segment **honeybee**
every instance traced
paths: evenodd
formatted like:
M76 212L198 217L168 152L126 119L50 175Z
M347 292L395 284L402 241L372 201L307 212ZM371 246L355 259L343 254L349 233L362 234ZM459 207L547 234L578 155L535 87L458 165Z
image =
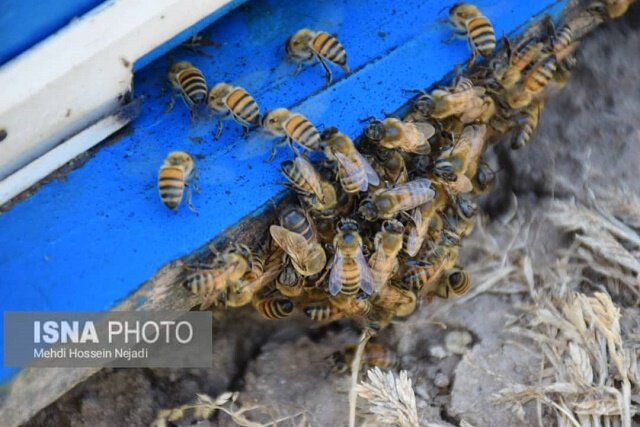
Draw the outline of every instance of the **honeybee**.
M192 119L195 119L198 106L205 103L207 95L207 85L203 73L197 68L190 63L185 61L173 63L168 74L168 78L173 88L177 90L191 112Z
M521 116L518 120L516 129L511 141L511 148L515 150L522 148L528 143L538 124L540 114L544 106L544 102L542 99L534 100L534 101L522 111Z
M515 86L505 93L507 102L511 108L518 109L526 107L531 103L535 96L542 92L554 75L558 65L557 59L554 54L547 54L542 57L527 74L524 78L521 84Z
M466 38L469 44L472 54L469 64L473 64L478 54L487 57L491 56L495 49L496 43L495 32L491 23L487 17L483 16L477 7L473 5L464 3L459 3L451 7L449 11L449 20L454 29L455 35Z
M249 262L249 270L237 281L229 281L227 288L225 305L228 307L238 307L243 306L251 302L253 296L272 280L277 275L281 268L282 258L280 251L276 251L270 255L266 262L262 256L258 256L253 250L248 258Z
M296 271L303 276L311 276L320 272L324 267L326 263L326 255L324 249L315 239L315 231L309 219L306 214L302 213L296 208L291 208L281 218L281 222L282 226L274 225L270 226L270 233L275 243L284 250L291 260L291 262Z
M415 293L411 290L406 289L402 289L392 284L384 287L381 291L374 294L371 299L371 303L386 310L391 310L397 317L404 317L408 316L414 312L416 308L417 300Z
M551 22L553 35L551 39L551 49L559 62L563 59L574 50L575 46L573 43L573 31L570 25L568 24L563 25L557 32L554 27L552 21Z
M449 296L461 296L467 293L471 287L471 282L470 275L462 268L456 265L456 267L446 270L440 280L434 293L434 295L444 298L449 298Z
M330 322L338 319L343 317L343 313L335 306L328 300L323 300L321 301L317 301L306 304L302 310L305 315L315 321L322 322Z
M382 121L378 120L373 120L367 127L364 132L366 137L380 146L389 149L398 149L405 152L423 155L429 154L431 150L429 140L435 133L435 128L429 122L420 122L416 123L408 122L404 122L396 118L389 117Z
M376 186L380 183L378 175L368 162L356 148L352 140L346 135L341 133L334 127L329 127L322 132L321 138L326 156L331 160L337 162L338 166L338 174L341 185L345 192L351 194L357 193L361 191L367 191L369 184Z
M437 212L445 206L449 200L449 195L442 185L438 184L432 183L432 187L435 193L435 195L431 202L422 205L416 208L411 215L410 221L407 222L403 251L412 257L417 255L422 246L428 231L443 227L443 224L437 224L442 222Z
M512 51L508 37L503 38L507 54L507 64L493 63L493 71L495 80L504 88L508 89L516 85L522 79L522 72L538 58L543 50L544 44L535 38L528 38L519 43Z
M262 127L275 136L284 136L283 140L274 143L270 160L274 159L276 152L276 147L287 142L295 153L296 151L293 145L294 141L306 148L313 151L321 151L320 134L316 128L306 117L301 114L292 112L284 108L277 108L265 114L262 121Z
M279 217L279 221L280 225L288 230L303 236L306 241L312 241L316 239L316 230L313 222L304 210L304 209L296 205L289 205L280 212Z
M298 31L286 41L285 48L289 58L298 64L296 75L304 63L316 60L321 64L325 71L326 84L329 85L332 80L332 74L330 69L325 61L331 62L339 66L346 73L350 72L347 63L347 56L346 51L341 43L334 36L322 31L315 31L305 28Z
M487 128L485 125L468 125L463 130L459 138L451 149L444 152L441 157L443 157L452 164L457 174L464 174L468 177L472 177L476 174L478 162L484 147Z
M381 231L376 234L374 241L375 251L369 260L373 281L373 286L374 292L379 292L385 285L390 276L398 270L398 263L397 256L402 248L403 240L404 226L398 220L390 219L383 222Z
M376 161L372 165L380 177L381 177L386 181L395 184L395 185L404 183L408 181L408 172L403 155L399 152L394 150L384 150L376 152Z
M426 178L419 178L389 189L380 189L374 192L370 198L364 199L359 208L359 212L363 217L369 221L374 221L378 219L390 219L400 212L411 210L432 200L435 194L434 190L431 187L431 181Z
M207 104L219 117L215 139L220 137L222 130L222 118L230 116L243 127L243 137L248 134L250 127L260 125L260 110L258 105L254 98L243 88L225 83L218 83L208 92Z
M572 74L573 70L577 64L577 59L573 56L566 56L563 60L559 62L557 69L554 75L553 79L558 89L564 87L568 81Z
M486 163L481 161L478 166L476 174L472 180L473 187L476 194L484 193L490 191L495 185L497 173Z
M366 344L361 360L361 369L366 369L370 367L378 367L386 370L395 369L399 369L400 365L400 360L396 354L381 344L370 342ZM340 374L350 370L357 348L356 344L347 347L342 351L336 351L330 357L333 364L333 372Z
M430 117L437 119L443 119L454 116L459 118L465 123L472 122L482 115L490 106L491 101L488 101L485 96L485 88L473 85L470 80L464 78L460 78L453 89L437 89L430 93L422 96L430 101Z
M329 279L329 292L334 296L341 292L346 295L356 295L360 289L369 296L373 291L373 281L371 271L362 251L363 242L359 232L359 228L358 223L353 220L346 219L339 222L333 244L335 249L335 253Z
M372 310L372 306L370 300L366 298L360 298L340 294L331 298L331 303L341 311L345 316L366 318Z
M324 203L325 199L323 181L321 177L314 167L313 164L301 156L296 156L293 161L289 160L281 163L281 170L296 191L304 196L315 197L319 203Z
M304 277L298 274L298 273L289 261L285 265L275 280L276 289L284 296L292 298L300 296L302 294L305 281Z
M303 196L302 198L309 207L312 212L319 218L324 219L332 218L336 216L338 207L339 197L334 186L330 183L326 181L321 181L322 195L322 200L315 196Z
M291 300L283 297L274 296L266 298L254 300L254 307L262 316L269 320L282 319L291 315L294 311L295 306Z
M612 19L618 18L626 13L629 7L636 0L596 0L588 6L587 10L603 19L607 18Z
M165 159L159 171L158 178L158 188L162 202L169 208L177 211L183 197L185 186L187 189L187 205L192 212L197 213L191 202L192 196L192 191L200 192L197 182L197 172L195 168L195 163L191 155L183 151L175 151L170 153Z
M229 282L234 282L240 280L250 269L250 262L251 252L249 248L244 245L235 245L228 248L220 257L216 259L212 265L202 269L197 269L194 273L189 273L181 285L194 294L200 294L206 298L201 308L206 308L220 300L224 299L227 286Z
M409 289L420 291L424 294L429 295L429 291L433 284L436 284L443 271L454 266L457 259L459 239L454 235L442 236L447 235L446 230L443 230L442 234L438 241L424 256L419 259L410 259L405 262L408 268L405 272L402 279L404 286Z
M444 231L450 232L456 239L460 239L469 235L472 231L475 225L474 219L477 211L477 206L472 202L461 197L456 197L455 203L455 207L448 207L446 211L442 215L444 227Z

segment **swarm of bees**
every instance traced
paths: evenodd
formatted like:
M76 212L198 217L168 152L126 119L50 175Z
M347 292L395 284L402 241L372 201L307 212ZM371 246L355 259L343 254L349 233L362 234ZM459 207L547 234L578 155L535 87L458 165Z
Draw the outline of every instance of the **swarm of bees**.
M280 107L261 115L259 105L245 89L225 83L216 84L207 93L204 75L192 65L181 61L173 65L168 76L192 112L205 103L219 118L230 117L247 130L255 125L282 139L273 144L272 160L278 145L288 144L294 156L279 166L293 194L276 206L277 221L249 247L234 243L215 255L211 265L188 267L181 285L202 298L201 308L251 305L266 319L282 319L299 314L322 324L347 317L375 334L396 318L410 316L420 304L466 294L473 284L469 273L457 262L461 241L473 231L478 209L472 197L493 189L497 173L482 159L488 146L508 137L513 150L526 146L537 128L546 93L565 84L575 64L576 35L574 25L579 19L593 26L621 15L632 1L596 0L565 19L558 31L550 18L544 18L535 33L526 32L517 40L503 39L499 50L490 20L471 4L456 4L449 9L449 21L456 36L467 38L472 57L466 74L456 76L450 84L419 93L412 101L413 109L404 117L369 118L362 136L355 141L332 125L320 132L306 116ZM302 28L284 43L289 58L298 64L317 60L325 69L327 84L331 82L330 62L348 72L346 50L334 35ZM163 203L175 210L187 185L190 206L190 190L196 176L192 157L181 151L169 154L160 171L158 184ZM373 342L365 351L365 363L396 367L397 359ZM354 352L352 347L331 356L337 372L343 372ZM309 160L310 151L325 154L321 160ZM484 59L474 66L478 55Z

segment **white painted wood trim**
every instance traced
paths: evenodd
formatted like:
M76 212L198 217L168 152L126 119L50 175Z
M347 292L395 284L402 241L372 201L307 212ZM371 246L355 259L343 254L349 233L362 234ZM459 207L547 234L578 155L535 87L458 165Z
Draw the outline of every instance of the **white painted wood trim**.
M46 169L63 164L77 155L77 147L57 150L37 166L16 174L18 170L66 140L63 144L78 144L76 138L66 139L92 125L120 106L119 97L130 90L132 81L132 63L147 53L230 2L230 0L111 0L74 22L0 68L0 87L3 91L0 106L0 129L6 130L7 136L0 144L0 202L17 195L13 192L28 187L55 169ZM81 146L87 149L98 143L105 137L104 132L83 133ZM100 139L89 141L90 135Z
M98 142L103 140L129 123L128 119L113 115L97 122L49 151L20 169L0 182L0 206L15 196L28 188L62 166L69 160L76 157L92 147Z

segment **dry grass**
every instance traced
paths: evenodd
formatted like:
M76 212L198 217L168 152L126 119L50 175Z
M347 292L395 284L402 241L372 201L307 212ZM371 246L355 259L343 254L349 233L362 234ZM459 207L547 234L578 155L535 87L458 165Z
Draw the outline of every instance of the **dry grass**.
M548 217L557 226L565 231L574 233L575 242L567 252L566 257L570 264L592 271L607 279L607 290L613 294L628 294L625 299L632 301L632 305L637 305L640 301L640 237L638 225L640 224L640 201L635 197L623 192L605 190L598 193L602 195L597 197L591 192L590 205L583 205L567 201L555 201Z
M606 293L596 292L592 297L577 292L569 294L568 298L545 298L533 309L525 326L515 326L511 329L516 333L532 340L542 352L545 362L541 371L539 383L529 385L517 384L504 388L496 397L497 402L520 406L532 399L554 411L558 426L574 425L579 426L618 425L629 427L633 424L631 418L637 411L637 399L640 391L637 373L637 355L639 342L632 342L621 335L620 312Z
M629 305L637 305L640 288L640 236L638 230L640 207L637 199L621 192L605 191L606 197L591 197L589 206L567 201L554 201L548 217L558 227L573 234L573 243L560 259L540 272L544 279L539 292L534 293L533 304L525 308L526 314L511 328L513 332L532 341L536 351L541 350L543 357L539 378L530 384L516 384L506 387L494 396L496 402L511 405L513 410L524 414L523 404L534 400L538 407L539 425L548 425L543 418L543 406L554 416L558 426L632 426L640 403L640 377L638 373L638 357L640 353L640 336L635 332L621 329L621 311L609 294L621 295L621 289L627 289L622 300ZM576 290L584 283L599 291L588 294Z
M390 425L402 427L419 427L415 396L411 382L406 371L402 370L398 376L392 372L384 372L376 367L368 371L367 375L368 381L361 382L357 387L357 394L367 402L367 412L374 415L376 425Z
M188 419L207 420L213 416L218 411L227 415L237 425L245 427L262 427L284 425L282 424L301 426L309 425L306 410L285 417L275 418L272 411L264 405L253 405L244 408L235 404L239 394L235 392L225 392L214 398L204 394L197 394L195 402L174 408L159 410L156 419L152 424L153 427L167 427L179 421ZM255 421L250 418L270 418L271 421L264 423Z

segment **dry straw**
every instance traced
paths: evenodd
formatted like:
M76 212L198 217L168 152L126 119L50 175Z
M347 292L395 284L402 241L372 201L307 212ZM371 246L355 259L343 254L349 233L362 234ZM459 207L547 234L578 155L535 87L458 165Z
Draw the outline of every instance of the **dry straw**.
M367 402L367 409L369 413L374 414L377 425L390 425L402 427L419 427L415 396L411 382L406 371L402 370L398 376L392 372L384 372L376 367L367 372L368 381L361 382L357 387L357 394Z

